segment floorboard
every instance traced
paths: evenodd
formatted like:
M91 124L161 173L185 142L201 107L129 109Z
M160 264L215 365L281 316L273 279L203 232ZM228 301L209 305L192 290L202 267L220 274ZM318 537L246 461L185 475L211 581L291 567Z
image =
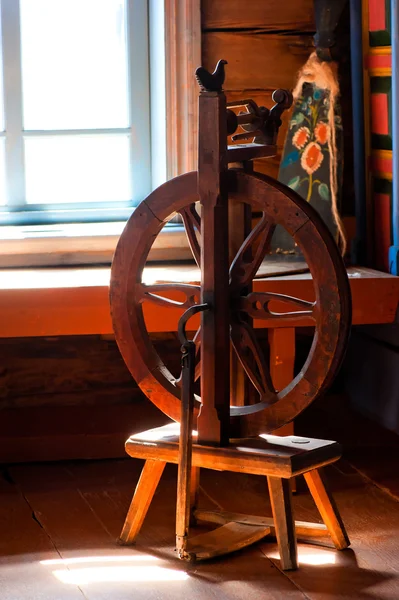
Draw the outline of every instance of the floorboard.
M57 549L61 559L59 565L49 565L64 582L75 582L88 600L121 600L125 598L150 599L182 599L189 595L199 599L237 600L244 598L251 600L262 596L277 600L306 598L296 585L280 572L257 546L226 559L198 565L191 565L177 561L174 555L174 506L176 491L176 468L169 467L160 485L136 546L132 548L119 547L116 543L141 467L139 461L125 460L77 464L61 464L18 466L10 468L11 475L22 489L37 518Z
M11 479L6 471L1 471L0 477L0 600L50 600L83 600L82 592L78 587L68 588L60 585L49 570L45 566L46 561L51 561L59 559L59 553L45 531L34 517L31 508L22 493Z
M339 552L330 547L299 543L299 571L282 573L275 540L267 538L250 548L218 560L192 565L177 561L174 552L174 532L176 485L176 466L168 465L136 543L133 547L119 546L117 541L143 462L131 459L11 465L3 471L0 482L0 600L132 600L185 600L188 596L201 600L249 600L263 598L274 600L328 600L332 599L397 600L399 596L399 504L396 492L399 488L399 473L394 468L396 440L359 431L355 441L349 436L350 422L335 418L337 432L325 414L322 426L318 414L318 431L348 444L345 459L327 469L327 474L352 542L350 549ZM271 514L265 478L203 470L201 474L200 506L267 516ZM300 476L293 502L296 520L320 521L319 514ZM378 451L375 458L369 449L370 464L362 456L359 448L367 448L367 438ZM308 424L298 422L300 433L306 435L306 427L312 427L308 417Z
M300 569L296 572L286 572L286 576L302 590L307 598L324 598L394 599L399 598L399 503L365 478L345 461L340 461L337 465L326 470L335 498L344 520L351 542L351 548L339 552L332 548L321 548L311 545L299 544L299 561ZM214 498L215 506L230 511L232 504L237 512L250 512L254 514L271 514L266 484L261 477L239 476L233 473L223 473L217 478L207 477L206 488L209 497ZM297 482L298 490L293 499L295 519L322 522L302 477ZM259 544L264 553L280 568L276 543L264 541ZM230 493L234 489L234 499Z

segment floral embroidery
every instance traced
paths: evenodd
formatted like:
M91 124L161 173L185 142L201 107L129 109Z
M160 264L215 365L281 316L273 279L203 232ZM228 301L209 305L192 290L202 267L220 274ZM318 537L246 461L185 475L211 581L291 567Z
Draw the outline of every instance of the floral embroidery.
M300 127L296 132L293 137L292 140L293 145L298 149L302 149L305 145L309 139L310 135L310 131L308 127Z
M326 144L328 141L330 130L330 129L329 125L321 121L319 121L314 130L316 140L321 144Z
M323 156L320 145L315 142L310 142L306 147L303 152L301 158L301 165L304 170L310 175L314 173L320 166L323 160Z
M303 95L296 100L294 112L289 126L292 133L291 139L287 142L283 160L280 167L281 181L288 181L288 186L297 191L309 202L315 192L320 200L329 201L330 195L329 186L323 182L329 175L329 149L330 127L328 122L329 100L328 92L318 87L314 84L307 84L303 89ZM340 115L335 115L335 123L337 130L342 128Z

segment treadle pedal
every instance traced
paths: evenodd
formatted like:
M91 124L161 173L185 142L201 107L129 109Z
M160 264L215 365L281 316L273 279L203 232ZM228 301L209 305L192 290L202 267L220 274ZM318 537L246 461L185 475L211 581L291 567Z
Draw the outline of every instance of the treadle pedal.
M268 527L232 522L230 522L214 530L196 536L188 540L188 546L185 554L183 558L189 561L197 561L209 559L218 556L227 554L241 549L260 540L264 537L270 534L271 529Z

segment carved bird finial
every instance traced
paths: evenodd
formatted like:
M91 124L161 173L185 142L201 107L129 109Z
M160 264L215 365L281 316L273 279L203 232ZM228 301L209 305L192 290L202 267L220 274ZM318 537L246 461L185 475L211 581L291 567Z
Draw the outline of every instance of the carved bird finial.
M195 72L196 79L202 91L213 91L218 92L222 91L222 87L225 79L225 69L224 65L228 64L226 60L219 60L213 73L208 72L204 67L198 67Z

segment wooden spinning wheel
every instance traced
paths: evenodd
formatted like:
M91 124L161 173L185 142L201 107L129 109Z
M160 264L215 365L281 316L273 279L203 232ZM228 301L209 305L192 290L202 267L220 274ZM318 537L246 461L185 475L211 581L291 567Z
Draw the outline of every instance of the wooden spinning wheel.
M346 271L334 241L317 213L292 190L270 178L253 172L251 159L275 155L275 144L282 111L290 105L290 94L280 89L273 95L276 105L269 111L247 99L229 106L221 89L223 60L213 75L207 74L199 97L199 171L179 176L158 188L137 207L127 224L118 244L112 267L110 297L116 340L130 372L142 390L155 405L173 420L181 423L177 520L178 524L177 545L180 557L197 556L209 557L221 552L187 552L192 444L192 424L198 430L197 445L222 449L235 439L265 434L291 421L331 383L342 361L348 337L351 318L350 292ZM281 225L291 234L308 264L314 285L314 301L253 290L253 281L269 247L276 225ZM143 272L151 246L163 227L177 213L181 215L194 258L201 271L201 284L169 283L146 285L143 281ZM285 389L276 390L254 328L254 321L273 327L289 326L294 321L314 326L313 343L303 368ZM145 322L145 304L150 302L165 308L179 308L182 314L179 325L183 353L183 376L171 374L153 347ZM149 478L150 497L163 470L147 448L147 462L139 485L146 487L145 477ZM192 342L185 342L185 328L188 317L201 310L201 322ZM136 534L149 504L140 504L144 491L136 492L129 514L136 510ZM239 125L245 131L232 136L237 140L253 137L256 143L227 146L227 135L233 134ZM233 528L234 539L229 550L244 546L242 531ZM157 460L178 462L168 445L168 453L160 447ZM126 541L134 539L129 515L121 537ZM258 523L255 535L247 536L247 544L265 535L265 526ZM142 444L131 439L131 456L141 456L137 449ZM201 394L194 399L194 380L200 377ZM329 449L323 464L338 458ZM348 541L344 535L336 545L343 548ZM252 229L252 213L261 216ZM244 113L234 114L233 107L245 107ZM206 466L206 460L198 457L196 466ZM271 475L269 461L263 472ZM285 561L293 568L295 559Z
M260 402L247 406L230 406L230 418L233 437L263 433L274 430L292 420L329 385L338 370L345 350L350 322L350 301L346 271L334 242L324 224L314 210L292 190L265 176L229 170L226 183L230 205L245 205L262 214L260 221L244 240L229 269L225 290L230 337L241 364L259 394ZM154 191L134 212L119 242L112 267L111 301L116 337L124 359L134 378L153 403L175 421L180 421L180 387L152 346L143 315L143 303L150 302L166 307L186 309L201 300L201 287L187 284L157 284L147 286L140 281L151 245L163 226L176 212L182 215L195 259L200 264L201 245L209 233L195 234L201 231L201 220L194 203L198 200L197 173L193 172L176 178ZM269 247L271 236L277 224L283 225L294 238L308 263L315 287L315 302L285 296L251 291L252 281ZM315 334L309 356L302 370L286 388L276 392L273 387L268 368L250 323L252 319L271 321L277 326L288 325L293 318L315 326ZM180 302L164 297L169 292L185 293L185 300ZM282 308L275 312L269 307L274 301Z

